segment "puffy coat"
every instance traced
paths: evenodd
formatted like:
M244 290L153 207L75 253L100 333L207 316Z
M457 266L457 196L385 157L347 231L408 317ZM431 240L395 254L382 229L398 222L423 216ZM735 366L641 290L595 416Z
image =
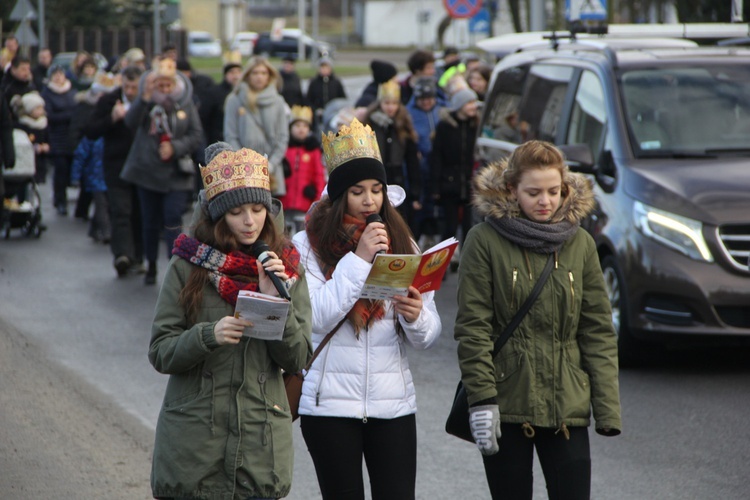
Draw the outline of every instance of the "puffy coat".
M245 83L243 74L243 80L234 91L229 94L225 103L224 126L224 140L236 149L245 147L268 156L269 172L274 196L281 196L286 194L285 180L282 163L289 138L289 131L287 117L287 106L283 99L278 93L274 82L270 83L267 87L257 94L256 110L251 110L248 104L249 85Z
M463 202L468 201L474 166L474 148L477 131L477 119L459 120L456 113L443 109L441 113L441 119L438 124L433 142L433 147L429 160L431 171L431 191L433 195L438 195L443 199L457 199Z
M291 138L284 158L290 168L290 174L286 181L287 194L279 198L287 212L291 210L307 212L313 201L317 200L326 184L324 166L323 168L320 143L310 134L303 142Z
M45 102L45 108L48 119L48 127L50 151L50 155L71 155L78 144L71 144L69 134L69 129L76 105L76 92L72 87L65 90L53 85L49 85L42 90L41 95Z
M243 338L239 345L218 346L212 333L217 320L233 314L233 307L219 296L212 284L205 287L202 307L196 322L189 325L177 298L195 266L180 258L172 257L157 302L149 352L149 360L159 372L170 375L156 429L151 482L154 497L182 497L212 499L280 498L288 495L291 486L293 463L292 422L280 369L295 372L303 368L311 355L310 332L310 301L303 270L290 292L292 299L283 339L275 342Z
M104 139L100 138L95 140L83 137L78 144L74 153L71 168L71 182L78 184L82 178L84 182L83 187L85 192L107 192L107 186L104 178L103 159Z
M314 362L304 381L299 411L303 415L326 416L362 419L369 417L388 419L416 413L416 399L414 386L405 351L406 342L418 349L426 349L439 337L442 325L433 300L434 292L423 293L423 309L418 319L411 324L401 320L405 335L397 335L394 323L394 313L390 301L386 301L386 313L384 318L377 321L357 338L350 321L344 322ZM296 233L293 240L307 271L313 314L313 343L315 348L350 310L357 299L372 265L350 252L340 260L330 280L326 281L305 232Z
M611 311L594 242L591 236L581 228L564 244L556 258L555 266L538 299L495 359L491 356L494 341L529 295L547 260L547 255L533 253L504 238L486 221L469 231L461 256L462 264L459 268L458 310L454 333L458 344L459 363L470 404L488 399L497 399L502 422L525 423L546 428L582 427L590 425L591 409L596 422L596 430L601 433L619 434L621 427L616 334L612 325ZM475 185L474 203L481 216L518 217L520 212L501 176L501 168L494 163L478 173ZM565 182L570 188L553 220L577 221L593 209L593 195L588 182L583 176L567 173Z
M135 137L120 175L122 179L135 185L153 191L163 193L174 191L189 191L194 189L194 175L183 174L177 167L177 160L181 157L190 155L199 148L203 140L203 132L199 117L192 98L192 84L183 74L177 72L178 82L177 87L179 95L167 117L172 135L171 141L174 151L172 159L166 162L161 160L159 154L159 135L150 133L151 119L149 115L154 106L154 102L146 102L142 99L143 87L148 76L149 71L141 77L138 96L131 105L124 119L128 128L135 131Z

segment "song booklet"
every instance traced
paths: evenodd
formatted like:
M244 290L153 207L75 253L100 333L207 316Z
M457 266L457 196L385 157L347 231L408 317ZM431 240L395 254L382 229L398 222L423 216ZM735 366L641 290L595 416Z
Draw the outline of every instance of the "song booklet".
M284 329L290 306L290 302L280 297L241 289L238 296L234 314L235 318L241 318L252 322L254 326L245 328L243 335L264 340L282 340Z

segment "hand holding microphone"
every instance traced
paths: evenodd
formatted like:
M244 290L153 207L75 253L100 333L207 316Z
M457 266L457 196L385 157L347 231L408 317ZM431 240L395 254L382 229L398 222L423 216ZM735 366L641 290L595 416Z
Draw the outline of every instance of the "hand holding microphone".
M259 263L259 277L261 273L260 267L263 267L263 271L273 284L273 285L278 292L280 297L290 300L292 300L286 288L277 273L277 271L266 269L276 265L280 262L283 267L283 262L270 252L269 246L263 240L257 240L253 246L253 254ZM269 263L273 260L279 261L275 263ZM267 262L270 265L266 266Z
M355 254L367 262L373 262L377 255L385 252L388 248L389 240L382 219L379 214L371 214L366 219L366 226L361 236Z

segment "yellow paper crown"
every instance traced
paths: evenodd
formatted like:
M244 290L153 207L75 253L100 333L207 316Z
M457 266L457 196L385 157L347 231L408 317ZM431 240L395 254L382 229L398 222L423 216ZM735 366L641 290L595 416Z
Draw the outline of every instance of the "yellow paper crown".
M226 191L241 188L258 188L270 191L270 184L267 158L252 150L244 148L237 151L224 150L217 154L205 167L201 166L200 171L205 191L206 200L210 201L216 196Z
M297 121L303 121L311 125L313 118L312 108L305 106L293 105L291 109L291 114L290 123L293 123Z
M174 78L176 75L176 64L174 60L170 58L165 57L160 59L156 68L155 73L158 78L162 77L169 78Z
M355 117L350 125L342 125L337 134L330 132L322 135L322 148L329 174L340 165L355 158L373 158L382 161L375 133L369 125L364 125Z
M401 89L399 84L394 78L388 81L379 85L377 99L383 101L381 100L390 99L400 101L401 97Z

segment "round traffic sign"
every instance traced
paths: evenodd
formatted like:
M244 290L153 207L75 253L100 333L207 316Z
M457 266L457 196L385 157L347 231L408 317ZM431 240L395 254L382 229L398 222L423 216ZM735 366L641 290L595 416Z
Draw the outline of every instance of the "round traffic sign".
M481 10L482 4L482 0L443 0L444 5L449 15L454 18L460 19L473 17Z

